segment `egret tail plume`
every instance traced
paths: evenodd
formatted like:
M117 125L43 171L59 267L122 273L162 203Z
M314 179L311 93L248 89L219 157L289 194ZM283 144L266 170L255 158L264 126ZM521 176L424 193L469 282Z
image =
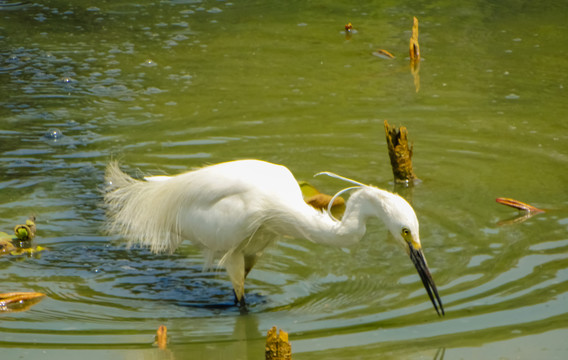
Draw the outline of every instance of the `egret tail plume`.
M129 245L138 244L149 246L153 252L173 252L182 241L177 230L178 224L178 209L176 205L178 194L169 191L167 181L151 182L136 180L120 170L118 163L114 161L107 166L105 177L105 191L104 200L107 206L108 220L106 230L109 234L118 234L128 239Z
M366 187L369 186L362 183L352 179L336 174L332 172L324 171L326 172L320 172L315 174L314 177L322 175L325 175L341 180L351 183L358 186L349 187L344 189L340 191L334 195L329 203L326 211L330 218L334 220L340 221L334 217L331 212L332 205L337 197L346 192L351 190L358 189L362 187Z
M337 221L339 221L339 220L335 218L332 214L331 210L334 202L337 197L346 192L352 190L359 189L362 187L360 186L352 186L354 187L349 187L341 190L334 195L331 199L328 205L326 210L329 217Z

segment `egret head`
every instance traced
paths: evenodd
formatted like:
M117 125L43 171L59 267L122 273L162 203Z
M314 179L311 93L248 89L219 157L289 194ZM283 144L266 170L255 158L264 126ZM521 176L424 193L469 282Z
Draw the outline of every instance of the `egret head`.
M393 236L404 248L414 264L423 284L438 315L444 315L444 309L435 284L430 272L425 258L422 249L419 236L419 227L416 215L410 204L400 196L377 189L379 193L378 217L382 218Z
M420 242L418 221L415 212L409 203L399 195L388 192L330 172L323 172L315 175L323 174L355 184L355 186L344 189L336 194L332 199L328 208L328 215L333 218L331 214L331 205L336 197L345 192L356 189L360 190L356 196L366 200L357 202L366 209L359 209L368 217L375 216L383 220L392 235L404 248L414 264L432 303L439 316L445 314L441 300L425 259Z

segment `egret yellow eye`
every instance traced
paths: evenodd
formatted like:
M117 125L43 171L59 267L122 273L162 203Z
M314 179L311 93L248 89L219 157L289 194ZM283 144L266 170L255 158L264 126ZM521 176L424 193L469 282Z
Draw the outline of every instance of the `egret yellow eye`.
M409 229L407 228L403 228L402 231L402 235L405 239L406 238L411 235L409 234L411 233Z

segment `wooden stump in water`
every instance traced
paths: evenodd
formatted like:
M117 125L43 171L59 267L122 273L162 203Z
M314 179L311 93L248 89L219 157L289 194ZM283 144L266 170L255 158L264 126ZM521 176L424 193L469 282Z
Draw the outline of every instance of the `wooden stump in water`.
M156 335L156 345L157 343L159 349L164 350L167 348L167 329L165 325L161 325L158 329Z
M408 144L408 133L406 128L402 126L398 129L394 126L389 125L386 119L384 123L387 145L395 182L398 183L409 183L419 178L417 178L413 171L411 159L413 152L412 146Z
M265 351L265 360L291 360L291 346L288 340L288 334L282 330L278 331L276 325L268 331L267 336Z

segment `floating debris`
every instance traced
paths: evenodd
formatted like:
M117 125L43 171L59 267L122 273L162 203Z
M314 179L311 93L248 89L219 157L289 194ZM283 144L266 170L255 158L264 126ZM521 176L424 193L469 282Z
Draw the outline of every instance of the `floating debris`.
M32 306L36 304L42 300L46 295L42 293L34 292L11 292L9 293L0 293L0 312L20 312L28 310Z
M31 241L35 236L36 231L35 216L31 216L27 221L26 219L26 224L24 224L16 225L14 229L15 234L17 239L21 241Z
M26 222L25 224L16 225L14 229L14 235L10 235L4 232L0 232L0 255L4 255L8 254L16 256L21 255L34 255L42 251L46 250L46 248L41 246L32 246L32 241L35 236L36 232L35 216L31 216Z
M388 51L383 49L380 49L372 53L373 56L376 56L385 59L394 59L395 57L393 54Z
M497 198L496 201L497 202L504 205L515 208L519 210L524 211L531 213L538 213L545 212L544 210L537 208L533 206L517 200L509 198Z
M516 209L522 211L521 215L507 220L499 221L498 226L509 225L523 222L529 219L536 214L545 212L545 210L540 209L533 206L517 200L509 198L497 198L496 202Z
M9 238L10 240L7 239L3 236L9 236L8 234L4 233L0 233L0 255L9 254L17 249L16 248L13 244L12 245L11 238Z
M353 28L353 26L351 22L350 22L344 26L344 30L345 38L346 40L350 40L352 37L352 35L357 33L357 30Z

